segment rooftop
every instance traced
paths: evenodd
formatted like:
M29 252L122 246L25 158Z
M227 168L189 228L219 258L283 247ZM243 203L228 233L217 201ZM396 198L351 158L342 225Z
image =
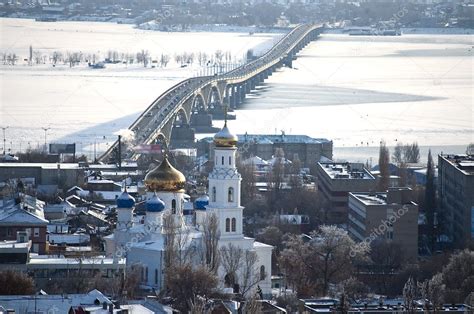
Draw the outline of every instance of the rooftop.
M349 192L350 196L355 198L361 202L366 205L385 205L396 204L413 205L417 205L413 201L412 189L404 187L396 188L398 187L390 187L387 192Z
M30 247L31 243L29 242L18 242L14 240L9 241L5 240L4 241L0 241L0 249L27 249Z
M119 259L115 260L112 258L107 258L99 256L95 257L87 258L71 258L57 257L31 256L29 263L31 265L80 265L78 264L85 265L111 265L115 264L120 265L125 265L125 259Z
M324 170L331 179L366 179L375 180L374 176L366 169L362 163L357 163L341 162L343 163L335 162L319 162L320 167Z
M349 193L353 196L366 205L386 205L387 203L387 194L385 193L367 193L363 192L365 193Z
M474 155L458 155L450 154L444 155L440 154L442 155L438 155L450 163L466 175L474 175Z

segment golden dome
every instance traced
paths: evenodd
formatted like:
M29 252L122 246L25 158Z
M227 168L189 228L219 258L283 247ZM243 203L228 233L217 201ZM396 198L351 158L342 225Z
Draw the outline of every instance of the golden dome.
M184 175L179 171L172 166L169 162L166 155L160 165L149 172L147 174L145 177L145 185L148 191L153 192L162 191L179 192L183 191L185 186L186 180Z
M214 139L214 143L216 147L235 147L238 141L238 137L230 132L227 126L227 122L226 121L224 126L219 132L215 134Z

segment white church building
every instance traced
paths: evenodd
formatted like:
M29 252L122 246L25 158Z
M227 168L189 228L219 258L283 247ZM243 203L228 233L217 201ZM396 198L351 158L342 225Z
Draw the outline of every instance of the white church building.
M163 225L163 217L170 214L176 227L181 234L187 234L182 248L191 251L194 263L202 263L204 246L203 235L204 225L207 221L208 215L215 214L218 220L218 228L220 235L218 248L233 246L241 249L245 252L255 252L258 259L254 266L254 278L260 281L252 289L259 287L265 297L269 297L271 293L271 259L273 247L256 241L243 235L243 208L240 203L241 187L241 176L236 168L237 137L230 132L226 124L214 137L215 151L214 168L208 178L209 186L208 190L209 196L205 195L197 199L194 205L196 218L193 223L184 217L185 197L185 186L186 180L183 174L173 167L166 156L160 165L148 173L145 178L145 184L147 188L146 215L143 223L134 220L133 213L135 201L126 191L117 199L117 227L113 234L105 238L107 256L126 257L128 266L139 264L142 269L142 285L158 290L164 288L164 270L165 246L167 235L166 229ZM220 288L229 288L227 284L229 275L234 276L234 281L238 282L243 274L226 274L224 267L220 265L218 271Z

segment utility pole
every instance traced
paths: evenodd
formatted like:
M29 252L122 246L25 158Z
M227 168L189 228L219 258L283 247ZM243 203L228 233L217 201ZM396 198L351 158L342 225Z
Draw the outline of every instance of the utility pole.
M44 135L44 152L47 153L47 131L51 129L50 127L44 127L41 129L43 129L45 134Z
M3 155L7 154L6 153L6 129L7 129L10 127L8 126L4 127L2 127L3 133Z

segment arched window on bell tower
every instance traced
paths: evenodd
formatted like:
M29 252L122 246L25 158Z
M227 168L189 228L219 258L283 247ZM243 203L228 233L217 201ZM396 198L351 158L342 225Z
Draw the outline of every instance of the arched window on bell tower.
M215 202L216 202L216 187L213 187L212 190L212 201Z
M228 218L226 218L226 223L225 230L226 232L230 232L230 219Z
M264 265L261 265L260 270L260 280L265 280L266 276L265 267Z
M236 218L232 218L231 224L231 228L232 232L236 232Z
M172 201L172 214L176 214L176 201L174 198Z
M233 202L234 200L234 191L233 187L229 187L228 192L228 202Z

